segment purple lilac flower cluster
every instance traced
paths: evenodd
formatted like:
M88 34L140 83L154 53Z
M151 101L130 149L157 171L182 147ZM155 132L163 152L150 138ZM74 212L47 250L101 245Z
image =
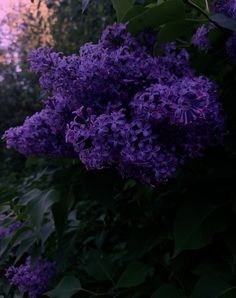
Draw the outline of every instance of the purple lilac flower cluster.
M235 19L236 17L236 0L217 0L213 2L213 10L215 13L219 13L224 14L230 17Z
M217 144L222 141L224 133L224 122L215 84L203 76L197 76L188 64L189 57L188 52L183 48L180 52L173 43L163 46L163 54L153 57L151 47L154 43L152 37L148 47L142 44L139 37L134 37L126 31L126 24L115 24L106 28L97 44L88 43L81 47L79 55L65 56L61 53L56 53L51 49L43 48L33 51L30 56L31 70L39 74L41 87L50 93L49 97L44 100L44 107L42 111L25 120L22 126L9 129L4 136L8 148L14 148L26 156L37 155L64 156L78 156L88 169L100 169L114 165L123 177L131 177L151 185L156 185L166 182L187 158L200 156L207 146Z
M199 50L204 51L206 52L212 48L212 46L209 39L209 33L214 27L211 25L208 26L208 27L204 25L201 25L197 30L195 34L193 35L192 40L192 44L198 48Z
M216 0L213 4L213 11L216 13L220 13L225 15L231 18L236 19L236 0ZM234 32L228 39L226 43L226 49L227 53L232 60L232 61L236 62L236 35Z
M0 227L0 239L3 239L9 236L21 227L22 223L19 221L16 222L12 224L7 227Z
M56 273L56 267L54 263L49 261L44 260L40 260L34 265L32 264L30 256L28 257L25 263L18 266L12 266L7 269L5 275L10 281L11 284L18 287L19 291L23 294L23 293L27 293L30 298L35 298L39 297L47 290L49 283L54 277Z

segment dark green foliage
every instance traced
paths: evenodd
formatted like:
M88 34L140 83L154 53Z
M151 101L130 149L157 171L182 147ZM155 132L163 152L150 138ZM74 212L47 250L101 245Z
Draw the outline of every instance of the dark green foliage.
M236 21L222 14L216 14L212 16L209 18L223 28L230 29L228 30L236 31Z
M55 289L46 293L46 294L48 297L57 298L67 298L72 297L72 296L80 291L81 287L80 281L73 276L65 276L59 283L55 288Z

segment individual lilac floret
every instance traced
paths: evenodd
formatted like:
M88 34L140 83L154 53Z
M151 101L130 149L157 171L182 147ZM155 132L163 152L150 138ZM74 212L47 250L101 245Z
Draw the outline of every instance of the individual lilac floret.
M0 239L3 239L9 236L21 227L22 223L20 221L16 221L16 222L12 224L7 227L1 227L0 230Z
M215 0L213 3L213 11L216 13L221 13L226 15L232 18L236 18L236 0Z
M28 257L25 263L18 266L12 266L7 269L5 275L12 285L18 287L19 291L23 294L27 293L30 298L37 298L41 296L47 289L51 280L55 277L56 273L56 267L54 263L49 261L43 260L39 260L36 264L32 264L30 256Z
M209 39L209 33L212 28L212 26L205 27L207 26L203 25L199 27L196 32L192 38L192 44L198 48L198 49L206 52L212 48L212 46Z
M226 43L226 49L227 53L231 59L235 62L236 62L236 34L235 32L230 36L232 37L229 37Z

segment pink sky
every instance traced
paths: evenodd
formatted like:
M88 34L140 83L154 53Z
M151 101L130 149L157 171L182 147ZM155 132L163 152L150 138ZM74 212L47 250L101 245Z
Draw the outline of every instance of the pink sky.
M9 12L14 8L20 7L18 6L21 4L28 4L32 2L29 0L1 0L0 3L0 20Z
M8 47L11 42L14 38L14 36L12 36L12 32L8 25L4 24L1 24L1 23L6 17L8 13L13 12L14 12L17 17L17 13L19 13L19 20L20 18L20 7L29 5L32 2L29 0L0 0L0 46L6 48Z

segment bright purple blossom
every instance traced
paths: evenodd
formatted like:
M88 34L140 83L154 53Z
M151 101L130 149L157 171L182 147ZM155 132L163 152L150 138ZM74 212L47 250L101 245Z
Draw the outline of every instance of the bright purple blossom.
M18 266L12 266L7 269L5 275L10 281L11 284L17 287L22 294L27 293L30 298L37 298L41 296L47 289L50 281L55 277L56 271L56 267L54 263L49 261L43 260L39 260L36 264L32 264L30 256L28 257L25 263Z
M205 77L196 75L188 63L189 55L185 49L178 51L174 43L167 44L162 48L163 53L158 56L154 57L151 49L154 45L153 35L146 34L135 37L125 31L127 25L121 24L115 24L106 28L97 44L88 43L81 47L79 55L65 56L61 53L56 53L51 49L40 49L33 51L30 57L31 69L39 74L41 87L50 92L50 96L43 101L44 108L39 112L26 119L22 126L9 129L4 136L8 148L13 148L27 156L47 155L52 156L78 156L88 169L99 169L112 166L116 168L123 177L132 177L149 184L154 185L166 182L187 158L200 156L206 147L221 143L224 135L224 119L222 115L222 109L217 97L217 89L214 83ZM150 36L150 43L146 46L139 41Z

